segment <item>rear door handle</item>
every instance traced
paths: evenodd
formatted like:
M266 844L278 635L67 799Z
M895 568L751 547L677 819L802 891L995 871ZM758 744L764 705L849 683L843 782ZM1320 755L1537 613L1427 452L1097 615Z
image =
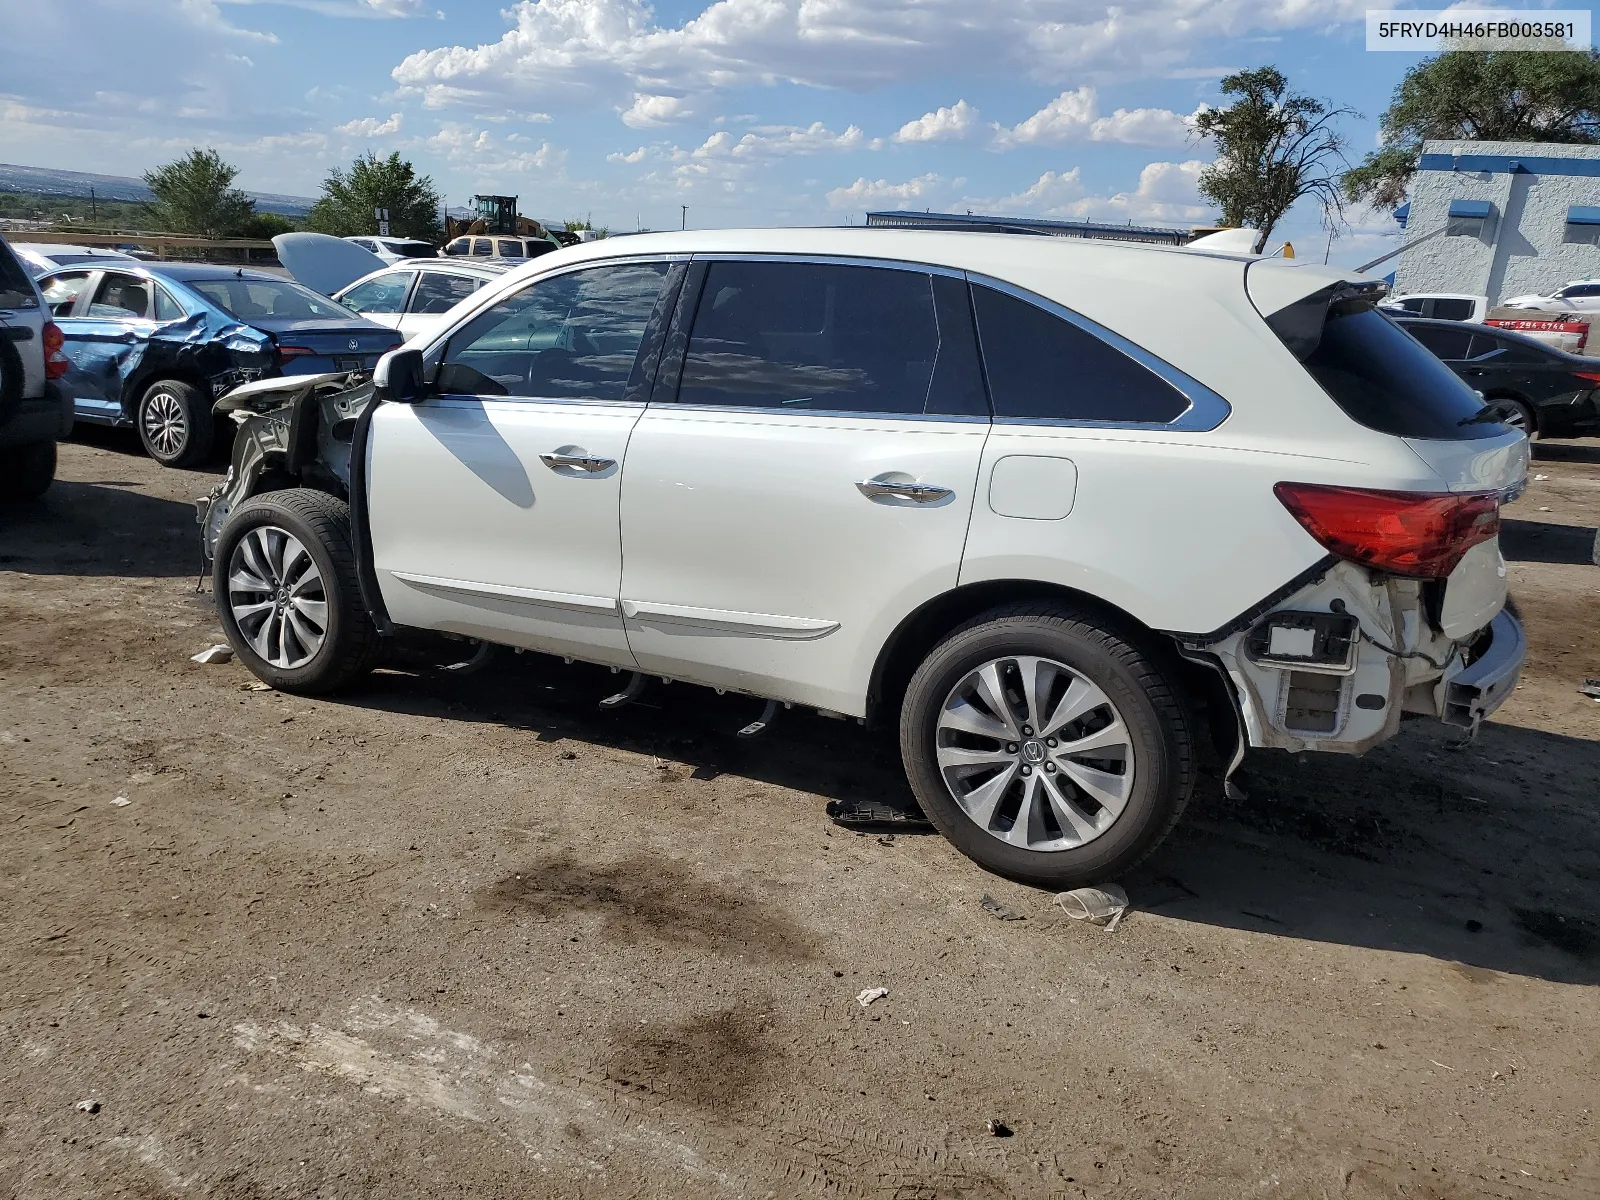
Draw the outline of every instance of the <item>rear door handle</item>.
M858 481L855 486L868 498L892 497L908 499L918 503L932 503L952 495L952 490L943 486L911 482L896 482L877 479Z
M581 451L576 452L547 452L539 455L540 460L553 470L568 468L590 473L600 473L617 465L614 459L590 455Z

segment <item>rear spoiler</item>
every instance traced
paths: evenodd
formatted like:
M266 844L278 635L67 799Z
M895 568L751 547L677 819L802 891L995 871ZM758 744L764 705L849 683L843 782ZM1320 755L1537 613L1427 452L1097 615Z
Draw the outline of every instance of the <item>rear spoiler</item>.
M1374 308L1388 292L1388 286L1380 281L1338 280L1287 304L1273 312L1262 314L1267 324L1296 358L1303 362L1317 350L1328 317L1348 315Z

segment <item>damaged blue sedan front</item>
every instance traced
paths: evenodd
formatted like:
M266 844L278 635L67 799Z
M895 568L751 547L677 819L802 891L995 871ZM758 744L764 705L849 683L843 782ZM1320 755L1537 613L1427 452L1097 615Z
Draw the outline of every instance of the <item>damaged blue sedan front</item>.
M216 398L239 384L278 376L371 370L380 355L402 341L397 332L363 318L302 285L262 271L200 264L167 263L131 265L118 263L113 270L80 265L44 274L37 282L63 333L70 368L62 384L74 396L76 420L137 428L147 452L165 466L187 466L209 454L217 428L211 409Z

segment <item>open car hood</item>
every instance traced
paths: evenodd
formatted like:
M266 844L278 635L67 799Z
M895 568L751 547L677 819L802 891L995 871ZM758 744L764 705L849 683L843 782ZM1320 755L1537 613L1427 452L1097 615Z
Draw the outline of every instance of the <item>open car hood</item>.
M308 232L293 232L274 236L272 241L281 262L295 280L317 292L328 296L357 279L385 267L386 263L376 255L349 241L328 235Z

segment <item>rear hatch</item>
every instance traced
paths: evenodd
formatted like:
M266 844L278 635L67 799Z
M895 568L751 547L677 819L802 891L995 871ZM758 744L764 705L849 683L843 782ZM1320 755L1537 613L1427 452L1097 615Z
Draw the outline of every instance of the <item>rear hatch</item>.
M1495 494L1504 504L1522 493L1526 479L1530 448L1525 435L1493 419L1496 412L1431 352L1376 307L1386 290L1382 282L1322 269L1289 267L1258 259L1247 268L1246 285L1253 303L1269 325L1326 393L1351 419L1370 429L1400 438L1438 477L1440 493ZM1485 626L1504 604L1507 578L1496 537L1471 546L1447 577L1439 624L1448 636L1460 637Z

